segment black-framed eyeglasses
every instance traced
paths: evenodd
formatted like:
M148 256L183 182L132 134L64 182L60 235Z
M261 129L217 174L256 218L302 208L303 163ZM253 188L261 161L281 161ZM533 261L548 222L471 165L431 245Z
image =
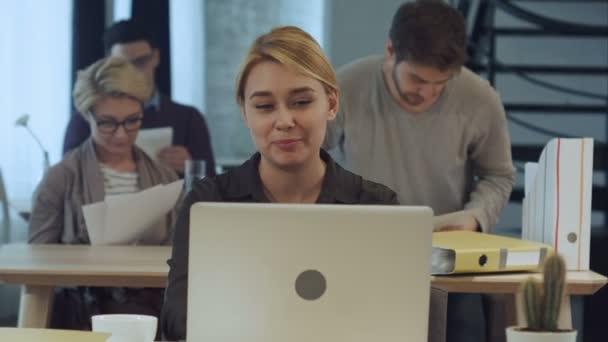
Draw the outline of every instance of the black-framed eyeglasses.
M93 113L90 113L96 123L97 128L101 133L108 134L113 134L117 131L119 126L123 126L124 130L128 132L132 132L137 130L141 127L143 118L141 115L133 117L128 118L122 121L118 121L110 119L100 119L96 117Z

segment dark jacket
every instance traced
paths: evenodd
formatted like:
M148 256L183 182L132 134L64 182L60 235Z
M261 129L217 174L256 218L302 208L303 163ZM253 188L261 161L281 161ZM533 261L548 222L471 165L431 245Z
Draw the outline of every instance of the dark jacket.
M153 108L146 109L144 115L141 129L165 127L169 126L173 128L173 140L171 144L185 146L194 160L205 160L206 164L206 175L215 175L215 162L209 133L207 125L203 116L198 110L192 107L179 104L170 100L167 96L160 95L159 111ZM78 146L90 136L90 129L88 124L82 116L76 113L72 115L65 133L63 149L64 154Z
M256 153L253 157L237 168L218 176L205 178L197 182L187 196L179 214L174 233L172 257L168 262L170 269L163 310L161 326L165 337L170 340L184 339L186 334L187 291L188 263L189 219L190 208L193 203L202 201L225 202L270 202L264 193L258 169L260 154ZM316 203L333 204L398 204L396 193L383 185L365 180L361 177L346 170L334 162L332 158L325 151L321 150L321 156L327 165L321 191Z

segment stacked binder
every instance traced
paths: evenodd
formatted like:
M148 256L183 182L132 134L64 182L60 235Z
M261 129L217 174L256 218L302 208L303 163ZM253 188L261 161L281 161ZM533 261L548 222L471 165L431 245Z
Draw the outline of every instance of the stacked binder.
M482 233L467 231L433 232L432 274L437 275L459 273L475 273L537 270L543 263L546 257L554 253L550 246L536 242Z
M591 208L593 165L593 139L588 138L572 139L558 138L550 141L543 150L538 163L527 163L525 169L525 176L526 180L523 207L522 238L545 243L553 247L556 252L564 256L569 270L589 270Z

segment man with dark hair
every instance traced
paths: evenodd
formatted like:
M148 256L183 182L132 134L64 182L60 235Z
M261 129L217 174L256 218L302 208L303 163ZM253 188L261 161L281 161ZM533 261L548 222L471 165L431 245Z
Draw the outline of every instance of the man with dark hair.
M403 4L395 14L386 46L386 56L372 56L355 61L339 70L338 75L341 94L341 107L336 120L330 123L325 144L329 149L340 145L345 154L346 163L358 173L397 190L401 204L427 205L433 208L436 215L461 212L451 216L455 221L443 220L447 225L435 228L477 230L490 233L509 197L514 181L515 174L510 152L510 143L504 110L497 93L488 83L463 66L466 59L466 39L464 19L458 11L438 0L418 1Z
M402 4L394 16L384 56L372 56L355 61L338 71L341 102L340 110L335 120L329 123L325 148L340 147L347 167L364 177L388 186L397 192L400 204L430 206L436 214L435 230L466 230L491 232L508 200L515 178L505 113L499 97L490 84L463 66L466 59L466 34L464 19L459 12L441 1L421 0ZM448 305L448 340L476 341L484 339L483 316L480 297L451 296Z
M204 117L197 109L174 102L164 94L160 94L155 85L155 72L160 62L160 52L153 34L142 24L132 21L121 21L114 24L105 31L103 39L106 54L123 57L129 60L143 73L154 89L144 107L145 112L143 118L142 129L164 127L171 127L173 131L173 145L164 148L159 152L158 159L172 168L179 174L183 174L185 159L205 160L207 175L215 175L215 163L208 129ZM90 136L90 128L80 115L72 115L64 140L64 153L78 146Z

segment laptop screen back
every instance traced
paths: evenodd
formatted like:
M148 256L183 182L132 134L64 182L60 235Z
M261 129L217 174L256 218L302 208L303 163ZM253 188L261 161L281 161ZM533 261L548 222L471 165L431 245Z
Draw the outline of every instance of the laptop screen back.
M425 207L340 205L198 203L191 208L190 231L187 338L191 341L271 342L298 341L427 341L431 258L432 211Z

